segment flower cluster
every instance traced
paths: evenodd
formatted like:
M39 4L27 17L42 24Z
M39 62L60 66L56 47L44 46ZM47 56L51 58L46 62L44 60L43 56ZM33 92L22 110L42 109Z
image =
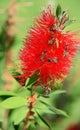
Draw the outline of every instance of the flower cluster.
M25 78L32 76L36 74L38 75L38 79L37 82L41 84L47 85L49 81L53 82L53 85L56 79L60 79L63 80L66 74L67 75L69 72L70 68L72 65L72 59L73 59L75 55L77 50L77 46L78 42L74 36L77 34L73 33L70 33L72 32L68 31L64 33L62 30L63 30L62 26L56 16L52 14L51 8L49 5L48 8L44 11L42 13L41 17L36 19L36 21L33 27L32 26L29 32L29 35L27 36L26 37L23 49L21 50L20 51L20 58L22 65L22 71Z

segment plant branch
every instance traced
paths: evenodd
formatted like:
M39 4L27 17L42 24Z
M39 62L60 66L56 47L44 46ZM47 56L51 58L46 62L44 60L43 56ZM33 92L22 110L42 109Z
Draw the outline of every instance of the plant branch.
M29 110L26 116L25 122L23 128L23 130L28 130L27 128L28 126L29 121L30 122L34 122L34 119L29 118L32 116L34 116L35 113L34 113L32 109L33 109L36 102L37 96L38 95L34 94L32 96L27 98L29 102L28 110L29 108Z

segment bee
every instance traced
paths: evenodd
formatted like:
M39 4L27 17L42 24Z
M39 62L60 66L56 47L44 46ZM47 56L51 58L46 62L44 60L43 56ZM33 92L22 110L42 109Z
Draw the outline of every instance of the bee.
M50 32L54 32L55 31L57 27L56 28L56 24L52 24L50 28Z
M48 62L52 62L52 58L51 60L49 57Z
M56 57L50 59L49 57L48 62L51 62L58 63L59 59Z
M48 45L53 45L54 41L55 43L55 39L52 35L48 43Z
M65 48L64 52L64 56L65 58L68 54L68 45L66 45Z
M59 59L56 57L54 57L53 60L54 63L58 63Z
M43 61L44 61L45 55L46 57L47 52L48 51L44 50L41 55L40 60Z
M54 44L55 42L57 49L59 46L58 39L54 39L56 38L53 36L51 36L50 41L49 39L48 45L50 45L50 46Z

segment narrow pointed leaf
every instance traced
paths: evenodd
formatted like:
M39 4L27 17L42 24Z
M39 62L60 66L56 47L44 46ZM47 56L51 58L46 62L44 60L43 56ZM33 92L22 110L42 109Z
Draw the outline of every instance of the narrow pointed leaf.
M30 84L30 86L34 84L35 84L36 81L38 77L38 75L35 75L27 79L26 84L25 82L25 86L29 86Z
M39 113L37 110L36 112L38 116L47 127L49 127L49 129L51 129L50 125L47 123Z
M61 7L59 3L56 9L56 15L58 19L61 14Z
M55 113L55 114L60 115L67 117L68 117L67 113L63 111L52 106L51 106L45 102L43 101L39 101L46 106L47 108L48 106L48 109Z
M64 90L57 90L49 94L49 97L55 97L53 96L58 95L66 93L66 91Z

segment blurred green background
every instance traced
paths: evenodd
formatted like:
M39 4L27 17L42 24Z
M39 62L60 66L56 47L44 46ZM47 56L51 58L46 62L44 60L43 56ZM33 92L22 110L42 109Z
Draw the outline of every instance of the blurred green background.
M15 34L15 41L13 46L12 47L12 52L13 50L12 56L12 60L14 63L17 62L19 51L22 48L25 37L26 36L29 29L32 25L34 22L35 17L39 16L41 11L47 6L47 4L51 3L54 9L54 13L56 8L56 7L59 3L60 4L63 10L67 10L69 11L70 19L75 19L76 21L72 24L65 28L65 32L67 30L79 30L80 28L80 0L72 0L74 1L66 0L44 0L16 0L16 11L14 19L15 24L14 28ZM53 105L54 105L59 108L64 109L69 115L69 117L67 118L60 117L54 116L55 117L46 116L51 123L53 127L53 130L66 130L67 127L71 124L76 124L80 122L80 52L79 52L76 57L73 64L74 64L69 75L68 76L63 85L63 89L66 90L67 90L67 94L63 94L59 96L58 96L54 99L56 100L52 99ZM9 7L11 3L11 0L0 0L0 33L2 29L2 27L7 19L7 10ZM4 86L2 83L4 81L2 80L1 79L3 79L3 74L5 67L5 58L1 59L0 59L0 86L2 90ZM15 80L13 81L15 85L17 84ZM2 114L2 110L0 113ZM40 130L44 130L42 129L40 128ZM44 129L47 130L47 128ZM1 115L0 117L2 117ZM2 120L1 118L0 120Z

